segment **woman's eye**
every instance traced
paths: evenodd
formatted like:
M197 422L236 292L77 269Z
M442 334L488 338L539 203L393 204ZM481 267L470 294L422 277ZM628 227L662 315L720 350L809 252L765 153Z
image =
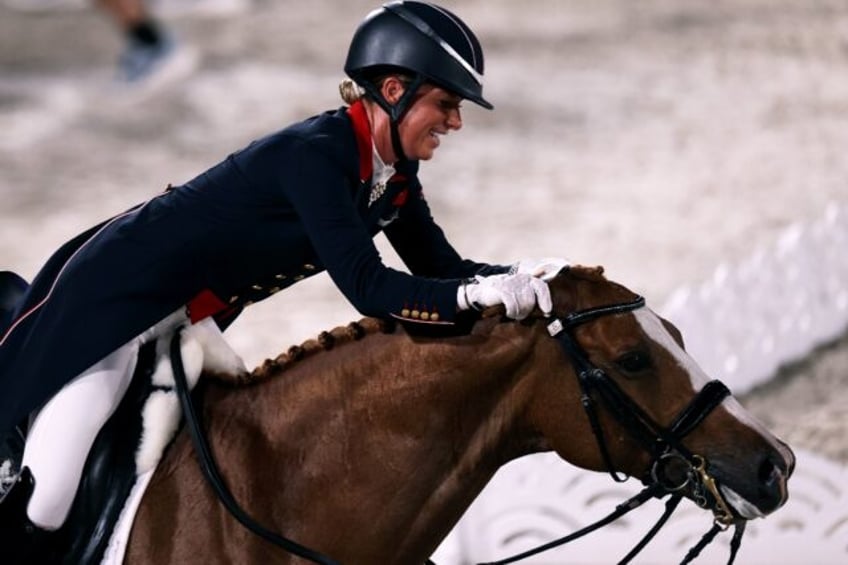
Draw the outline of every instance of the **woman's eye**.
M632 373L639 372L651 368L651 362L649 356L643 352L631 352L621 356L616 360L616 364L624 371Z

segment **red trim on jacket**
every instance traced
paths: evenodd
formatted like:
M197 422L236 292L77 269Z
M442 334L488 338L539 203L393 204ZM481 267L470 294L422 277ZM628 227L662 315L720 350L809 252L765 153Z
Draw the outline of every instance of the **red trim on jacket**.
M224 302L209 289L205 289L199 293L187 303L187 312L191 322L193 324L210 316L216 315L226 309L229 306Z
M365 107L362 101L358 100L349 107L347 112L352 122L357 145L359 153L360 177L361 181L364 182L371 178L373 173L373 149L371 132Z

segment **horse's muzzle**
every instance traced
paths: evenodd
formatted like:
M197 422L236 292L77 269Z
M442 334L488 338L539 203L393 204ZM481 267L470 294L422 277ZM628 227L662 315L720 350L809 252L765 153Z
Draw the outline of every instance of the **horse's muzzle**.
M723 474L720 465L716 465L715 474L720 484L720 490L725 499L739 517L747 519L763 517L780 508L788 499L787 482L795 468L795 456L786 444L781 443L779 449L770 449L759 458L758 464L751 474L752 480L741 479L738 474Z

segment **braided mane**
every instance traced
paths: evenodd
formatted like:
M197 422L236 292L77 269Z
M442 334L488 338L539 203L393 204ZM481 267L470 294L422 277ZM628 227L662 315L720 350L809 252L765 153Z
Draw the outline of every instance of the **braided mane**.
M299 345L293 345L288 350L274 358L267 359L250 373L239 379L238 385L249 385L263 381L287 369L294 363L321 352L330 350L338 345L361 340L369 335L380 333L392 333L397 325L393 320L366 317L343 326L337 327L329 331L323 331L315 338L309 339Z

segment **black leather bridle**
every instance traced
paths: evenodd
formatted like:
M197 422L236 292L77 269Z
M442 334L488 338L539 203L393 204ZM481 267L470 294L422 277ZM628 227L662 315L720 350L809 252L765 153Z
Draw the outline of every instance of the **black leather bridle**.
M654 480L667 479L663 472L664 462L674 457L686 462L694 469L704 465L704 459L692 453L682 444L682 440L702 422L730 393L729 389L718 380L709 381L666 429L655 422L601 369L593 365L572 332L576 327L605 316L626 313L645 307L644 297L638 297L630 302L584 310L567 315L564 319L557 318L548 324L548 333L558 340L573 362L581 390L581 403L589 418L593 433L609 473L616 482L623 482L628 478L615 472L595 407L595 397L601 400L611 414L622 426L653 458L651 474ZM729 523L733 521L733 514L717 492L711 508L716 514L717 519ZM671 490L679 490L686 485L668 485Z
M601 403L626 431L651 455L652 462L642 482L647 486L641 492L618 506L614 512L597 522L567 536L505 559L479 565L506 565L568 543L602 527L640 506L649 499L670 495L665 511L658 521L620 563L627 563L639 553L663 526L674 511L687 490L697 505L713 512L715 525L687 555L681 563L689 563L721 531L735 524L736 529L731 546L730 565L734 560L744 532L745 521L737 518L720 492L716 480L708 473L708 462L703 456L693 453L681 443L731 392L718 379L708 382L667 428L659 425L602 370L592 363L574 335L574 328L606 316L629 313L645 306L645 298L638 296L631 301L581 310L553 320L547 326L548 333L558 341L573 364L581 391L581 401L606 468L613 480L623 483L628 477L615 470L597 410L597 404ZM675 479L668 476L667 469L673 463L682 477Z

